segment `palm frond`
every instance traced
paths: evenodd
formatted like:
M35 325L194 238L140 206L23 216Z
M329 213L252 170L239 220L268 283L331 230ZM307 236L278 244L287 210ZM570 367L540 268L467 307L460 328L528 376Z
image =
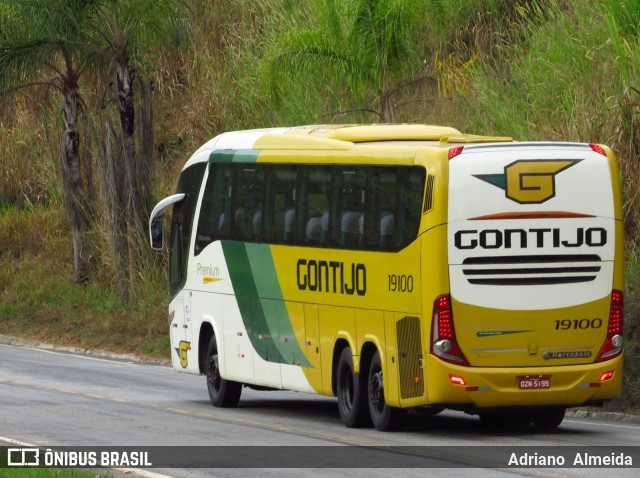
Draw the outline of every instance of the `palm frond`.
M56 66L52 61L56 56L58 50L58 46L42 39L26 40L17 39L13 40L3 38L0 42L0 94L8 90L13 89L23 83L27 83L32 82L37 72L43 69L52 69Z
M21 0L0 11L2 28L0 30L0 92L13 88L23 83L33 82L40 71L49 70L63 81L76 82L78 74L77 63L92 52L92 47L85 33L86 27L85 23L90 15L91 0L61 0L57 2L46 0Z
M364 73L358 60L346 49L337 48L321 31L306 30L291 34L283 38L283 45L268 61L268 70L270 90L277 104L281 99L287 83L296 77L306 78L309 83L313 81L319 71L333 70L335 77L340 78L358 95L362 92L362 80ZM322 75L327 78L330 75Z

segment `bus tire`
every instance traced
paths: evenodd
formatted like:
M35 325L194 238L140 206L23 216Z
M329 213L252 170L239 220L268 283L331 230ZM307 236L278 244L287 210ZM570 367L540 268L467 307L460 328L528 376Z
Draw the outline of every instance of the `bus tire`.
M205 372L207 381L207 387L210 399L212 403L215 407L236 407L239 401L242 389L242 384L237 382L230 381L222 378L220 373L219 364L218 351L215 336L212 336L207 349L207 363Z
M353 359L350 347L345 347L342 351L338 362L336 384L339 411L343 423L346 427L351 428L366 427L369 423L369 414L367 406L366 391L366 382L362 376L354 373Z
M533 423L536 428L543 430L549 430L557 428L562 422L564 418L566 409L562 407L555 408L551 408L543 410L535 414L533 418Z
M401 429L404 424L407 414L407 410L390 406L386 404L384 396L384 385L380 353L376 351L371 361L368 373L367 390L368 403L371 419L375 428L380 431L392 431Z

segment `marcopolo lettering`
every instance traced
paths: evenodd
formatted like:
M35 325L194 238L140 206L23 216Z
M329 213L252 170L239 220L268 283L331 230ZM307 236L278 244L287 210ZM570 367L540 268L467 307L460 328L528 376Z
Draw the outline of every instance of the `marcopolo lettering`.
M315 260L299 259L297 262L296 271L297 283L299 290L305 290L317 292L330 292L351 295L356 294L360 296L366 295L366 268L364 264L360 263L345 264L344 262L334 261L321 261Z
M469 230L459 230L454 235L454 243L456 248L462 250L480 248L484 249L539 248L547 247L560 248L569 248L585 246L592 247L603 247L607 242L607 230L598 226L591 228L580 228L570 231L558 228L505 229Z

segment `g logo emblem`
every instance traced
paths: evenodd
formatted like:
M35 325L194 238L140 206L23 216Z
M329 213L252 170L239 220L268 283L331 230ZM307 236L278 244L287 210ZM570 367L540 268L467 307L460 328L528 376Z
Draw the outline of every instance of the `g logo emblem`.
M555 176L582 160L518 160L506 166L503 174L474 175L479 179L505 190L506 197L520 204L540 204L554 197L556 193L555 188Z

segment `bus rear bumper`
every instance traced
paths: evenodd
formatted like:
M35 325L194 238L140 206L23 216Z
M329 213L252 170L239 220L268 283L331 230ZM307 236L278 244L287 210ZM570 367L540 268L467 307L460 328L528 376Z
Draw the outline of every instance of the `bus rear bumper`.
M429 375L427 391L427 397L429 404L457 405L477 409L486 409L500 407L559 406L569 407L602 402L620 397L622 386L623 355L606 362L582 365L566 366L534 367L529 368L519 367L465 367L446 363L433 356L429 356L426 360L425 374Z

